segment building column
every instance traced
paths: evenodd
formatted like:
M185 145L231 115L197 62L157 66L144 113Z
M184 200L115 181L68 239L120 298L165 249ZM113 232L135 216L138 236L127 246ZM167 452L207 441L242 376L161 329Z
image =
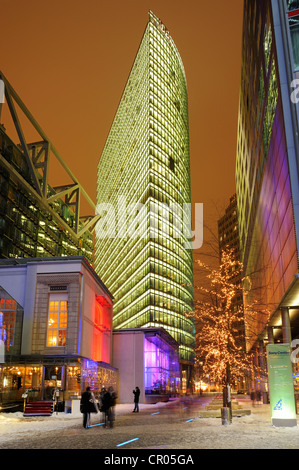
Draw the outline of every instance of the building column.
M267 327L268 343L269 344L274 344L273 328L274 327L269 326L270 327Z
M268 398L267 389L268 391L267 382L267 367L265 353L265 348L264 341L260 339L259 344L259 354L260 374L260 384L261 398L264 404L268 403Z
M281 311L282 329L283 339L283 343L286 343L291 344L292 339L291 335L291 331L289 315L289 309L287 308L282 308Z
M260 390L260 369L259 356L259 352L258 348L256 348L253 353L254 375L254 388L255 392L261 391Z

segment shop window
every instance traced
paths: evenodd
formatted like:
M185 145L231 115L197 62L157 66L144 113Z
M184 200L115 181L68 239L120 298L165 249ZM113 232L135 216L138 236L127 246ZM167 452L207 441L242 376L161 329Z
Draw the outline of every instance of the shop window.
M298 51L299 39L299 0L293 1L288 0L287 5L289 20L290 31L292 43L293 55L295 71L299 71L299 55Z
M144 349L145 379L145 394L157 393L160 394L173 392L177 391L175 387L179 385L179 365L177 352L171 348L158 337L153 337L149 338L145 338Z
M0 340L1 344L5 346L6 351L10 350L14 343L15 329L16 315L17 305L16 301L11 298L7 298L1 297L0 300Z
M295 71L299 71L299 55L298 51L299 41L299 24L298 19L299 21L299 16L295 17L297 18L292 18L290 21L290 29L292 42L293 50L293 55Z
M297 0L287 0L287 7L288 11L292 11L298 9L299 9L299 1Z
M49 302L48 321L47 346L51 347L60 346L66 346L67 319L67 314L68 294L50 294Z

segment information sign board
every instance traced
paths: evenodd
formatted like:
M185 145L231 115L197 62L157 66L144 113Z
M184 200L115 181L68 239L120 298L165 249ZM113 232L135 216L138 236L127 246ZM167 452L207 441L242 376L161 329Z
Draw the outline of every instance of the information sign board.
M270 402L271 412L271 421L274 426L297 426L295 400L294 391L290 344L267 344L267 350L269 382Z

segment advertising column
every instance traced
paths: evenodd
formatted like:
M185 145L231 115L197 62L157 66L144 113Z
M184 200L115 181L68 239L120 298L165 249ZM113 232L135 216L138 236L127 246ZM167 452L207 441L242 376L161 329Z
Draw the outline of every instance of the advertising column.
M295 401L292 371L291 355L290 344L267 344L267 351L268 366L269 380L270 403L271 413L271 420L273 425L278 427L281 426L286 427L297 426Z

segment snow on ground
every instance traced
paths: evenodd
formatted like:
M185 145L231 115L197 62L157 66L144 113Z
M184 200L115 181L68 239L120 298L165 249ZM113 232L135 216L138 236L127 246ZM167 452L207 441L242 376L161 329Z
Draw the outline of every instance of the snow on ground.
M184 441L189 440L192 433L197 442L201 441L200 448L206 448L259 449L264 448L299 449L299 415L297 427L287 428L278 428L271 425L270 405L260 405L252 406L251 401L244 398L238 399L245 409L251 409L251 414L240 417L234 417L231 425L223 426L220 418L198 418L195 413L194 420L190 423L190 430L184 435L180 433L179 448L184 448ZM51 417L28 417L24 418L21 412L13 413L0 413L0 448L5 449L5 445L13 440L17 448L18 440L22 440L27 432L32 436L42 437L43 433L53 430L57 431L76 426L82 423L82 413L68 414L62 412L58 413L54 412ZM132 413L132 404L116 405L116 423L118 416ZM140 411L147 410L156 411L163 406L167 406L172 402L146 405L140 403ZM177 424L167 430L171 432L178 432ZM190 439L188 443L190 449ZM202 405L207 404L208 400ZM199 408L204 409L203 405Z
M31 436L35 433L37 436L41 436L41 433L47 431L63 429L82 423L82 416L81 412L75 413L54 412L51 417L24 417L22 412L12 412L8 413L0 413L0 444L3 449L3 443L12 439L15 441L19 438L23 438L25 433L30 432ZM115 417L130 413L131 413L133 408L132 404L118 404L115 408ZM152 410L156 405L149 405L139 404L140 411L148 408ZM161 403L157 404L161 407Z

